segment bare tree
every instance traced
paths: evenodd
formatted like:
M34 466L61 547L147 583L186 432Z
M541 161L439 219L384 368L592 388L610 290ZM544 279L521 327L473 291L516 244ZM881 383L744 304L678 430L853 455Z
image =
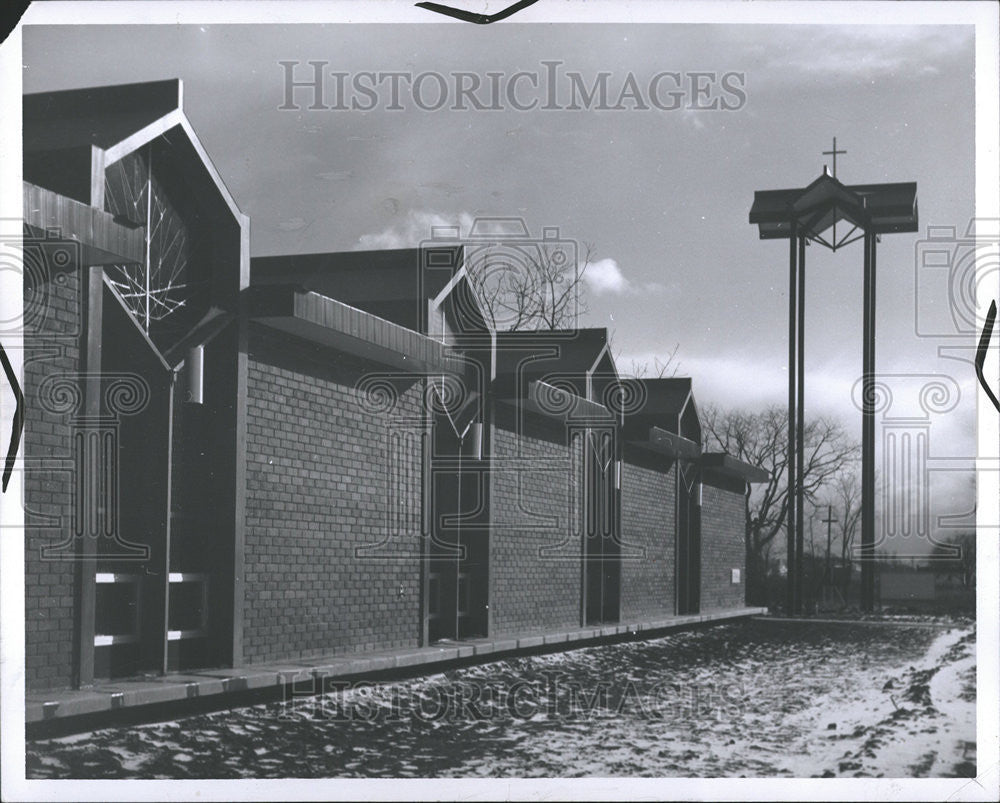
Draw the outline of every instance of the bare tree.
M753 601L762 599L767 568L764 560L776 535L785 528L788 508L787 447L787 410L774 404L759 412L724 411L710 405L702 410L701 423L706 447L719 449L739 459L764 469L769 473L769 481L751 486L748 492L748 586ZM822 489L858 457L860 449L857 443L848 438L842 426L832 419L820 418L807 422L804 432L804 453L803 490L806 500L815 502Z
M817 506L821 508L830 507L835 515L835 524L833 542L839 544L840 563L844 570L841 586L841 594L846 600L849 588L853 563L853 552L861 518L861 484L856 461L846 461L842 468L830 477L824 490L817 500Z
M582 258L574 261L568 253L564 243L532 242L524 247L513 248L501 245L479 249L468 265L470 281L489 324L497 331L555 330L577 327L579 315L586 311L584 275L591 261L592 248L587 244Z
M641 362L633 357L630 364L630 376L637 378L654 378L659 379L677 377L680 369L680 363L676 358L679 347L679 341L665 357L654 356L652 367L647 359Z

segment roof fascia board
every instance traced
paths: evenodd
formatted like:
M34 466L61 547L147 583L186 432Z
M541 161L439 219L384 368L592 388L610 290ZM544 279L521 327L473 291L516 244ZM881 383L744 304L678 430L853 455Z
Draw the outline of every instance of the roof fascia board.
M248 225L249 218L242 213L184 113L182 108L177 108L104 151L104 165L110 165L142 147L173 128L179 126L183 129L191 144L234 218L243 226Z

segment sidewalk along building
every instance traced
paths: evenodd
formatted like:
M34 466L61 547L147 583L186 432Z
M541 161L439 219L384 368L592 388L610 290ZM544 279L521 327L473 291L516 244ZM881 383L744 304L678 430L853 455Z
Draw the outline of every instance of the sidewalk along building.
M462 245L432 243L416 249L250 258L249 223L226 188L184 114L179 80L25 96L24 100L26 685L29 691L88 686L103 679L216 666L240 666L637 620L654 621L702 609L743 607L744 491L761 473L724 455L704 454L689 380L632 381L618 377L603 328L539 333L493 333L486 324L467 276Z

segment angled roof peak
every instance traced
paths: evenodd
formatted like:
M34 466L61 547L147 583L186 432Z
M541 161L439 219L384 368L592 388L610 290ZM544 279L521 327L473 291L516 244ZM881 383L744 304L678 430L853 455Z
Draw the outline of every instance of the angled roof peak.
M24 119L61 119L83 116L88 117L119 114L152 113L161 116L183 106L183 85L180 77L163 80L125 84L119 84L24 94Z
M183 88L181 79L175 78L161 81L94 87L28 94L23 96L23 135L25 152L39 152L93 145L106 150L173 112L182 110Z

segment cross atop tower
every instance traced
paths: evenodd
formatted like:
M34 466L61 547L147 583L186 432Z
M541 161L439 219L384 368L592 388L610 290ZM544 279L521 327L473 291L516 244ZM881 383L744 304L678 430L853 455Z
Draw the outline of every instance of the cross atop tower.
M825 151L821 153L824 155L832 155L832 176L836 179L837 171L837 154L846 154L847 150L837 150L837 142L836 137L833 137L833 149L830 151Z

